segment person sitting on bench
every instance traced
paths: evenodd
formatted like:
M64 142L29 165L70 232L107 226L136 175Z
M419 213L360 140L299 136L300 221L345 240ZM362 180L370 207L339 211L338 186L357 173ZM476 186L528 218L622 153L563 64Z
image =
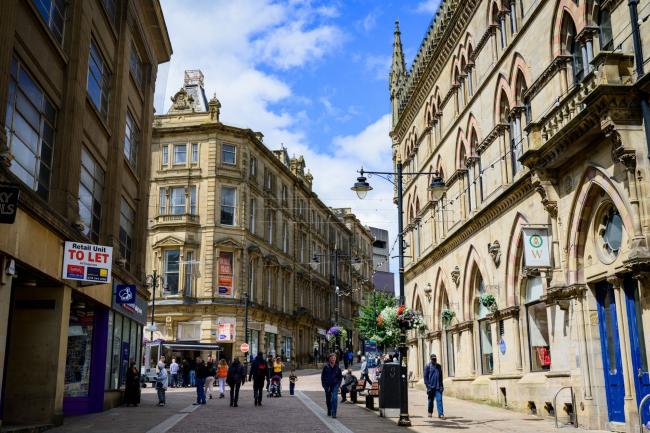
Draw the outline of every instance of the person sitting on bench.
M341 392L342 398L341 402L346 402L346 395L349 391L350 395L350 399L352 403L356 403L357 399L356 385L358 381L355 375L353 375L351 370L345 370L344 373L343 384L341 387Z

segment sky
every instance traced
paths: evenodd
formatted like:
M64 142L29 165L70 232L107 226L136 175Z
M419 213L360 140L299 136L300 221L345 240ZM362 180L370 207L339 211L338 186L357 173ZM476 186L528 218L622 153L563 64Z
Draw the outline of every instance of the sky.
M184 69L199 69L203 72L206 92L209 99L215 93L221 104L221 122L264 133L264 142L271 150L285 146L290 156L301 154L314 177L313 189L327 206L351 208L363 224L389 230L390 246L394 246L397 233L397 211L393 201L393 186L386 181L375 177L368 179L373 189L362 202L350 188L356 180L358 168L380 171L391 171L390 108L388 85L395 21L399 18L403 46L408 69L441 0L335 0L327 1L293 0L161 0L165 19L173 48L171 61L159 67L155 103L156 113L165 113L171 104L170 98L182 86ZM391 261L391 271L397 273L396 259Z

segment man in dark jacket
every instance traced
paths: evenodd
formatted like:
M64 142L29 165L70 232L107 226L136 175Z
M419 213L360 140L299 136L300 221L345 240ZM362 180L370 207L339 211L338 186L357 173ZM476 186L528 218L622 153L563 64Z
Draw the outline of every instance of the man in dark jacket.
M268 374L270 367L264 358L262 352L259 352L251 365L249 376L249 381L252 379L253 383L255 406L262 406L262 396L263 394L264 382Z
M349 393L350 395L350 400L353 404L357 402L357 397L356 388L358 380L352 373L352 371L348 369L345 373L343 380L343 384L341 387L341 394L342 398L341 403L346 402L346 394Z
M202 404L206 404L205 385L205 381L208 375L208 370L204 362L200 357L196 357L195 372L196 377L195 382L196 386L197 398L196 405Z
M437 363L437 358L435 354L431 354L430 359L430 363L425 367L424 374L424 383L427 389L428 403L428 416L432 418L434 398L436 402L436 406L439 418L444 420L445 419L443 407L442 396L444 390L443 381L443 377L441 365Z
M230 388L230 407L238 407L238 399L240 387L242 382L245 378L245 371L244 366L240 363L238 358L236 356L229 368L226 381Z
M339 388L342 380L342 373L338 365L336 354L333 353L328 356L328 362L324 367L321 374L321 380L322 386L325 392L328 415L335 419L336 417L338 397Z

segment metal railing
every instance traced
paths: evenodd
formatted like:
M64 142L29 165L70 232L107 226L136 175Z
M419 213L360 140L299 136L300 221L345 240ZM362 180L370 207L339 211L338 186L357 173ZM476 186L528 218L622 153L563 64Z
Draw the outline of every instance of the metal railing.
M575 400L575 395L572 386L566 386L559 389L555 395L553 399L553 403L555 423L555 427L559 428L558 422L558 418L557 397L562 390L569 389L571 392L571 396L572 412L573 413L569 414L570 423L574 425L575 428L578 428L578 424L577 411Z
M650 401L650 394L647 394L641 401L638 408L639 425L639 429L640 433L644 433L645 429L645 427L643 423L643 414L642 410L646 402Z

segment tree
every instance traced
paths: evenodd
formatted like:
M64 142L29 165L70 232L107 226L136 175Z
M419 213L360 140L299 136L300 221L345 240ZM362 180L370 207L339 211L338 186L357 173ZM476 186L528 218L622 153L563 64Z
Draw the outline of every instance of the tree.
M391 338L386 338L386 329L377 323L377 319L382 310L388 307L393 307L397 306L397 299L394 297L381 292L372 292L369 296L367 304L361 308L360 315L355 320L355 327L362 339L369 340L374 339L387 346L391 346L393 342Z

